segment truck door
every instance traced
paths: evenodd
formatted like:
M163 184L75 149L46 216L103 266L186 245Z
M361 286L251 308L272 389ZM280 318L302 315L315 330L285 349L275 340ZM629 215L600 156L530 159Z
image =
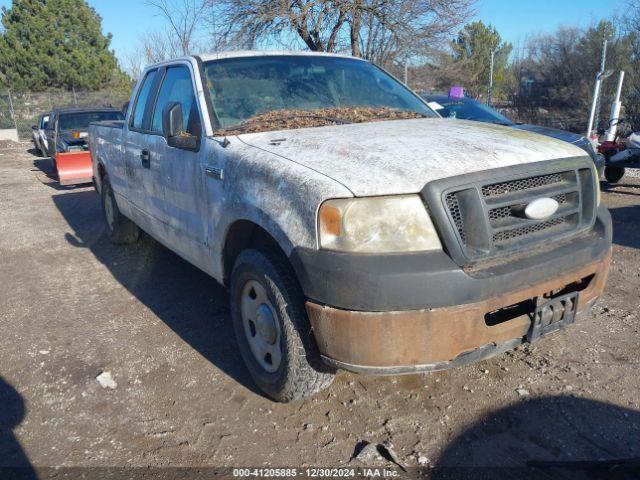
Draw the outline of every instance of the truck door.
M38 129L37 133L40 142L41 150L45 156L48 149L48 144L46 134L46 129L50 118L50 114L46 114L41 117L40 124L38 125Z
M57 115L51 115L46 125L45 129L45 133L47 149L46 154L53 158L56 152L56 142L55 133L56 129Z
M160 161L157 150L157 143L160 138L157 133L152 131L150 127L151 118L155 97L161 75L159 69L148 71L139 88L126 126L123 135L126 177L128 185L127 191L129 200L135 208L146 216L148 221L158 220L162 218L162 206L163 196L159 180L160 170Z
M203 164L203 157L205 153L202 122L202 113L196 99L192 70L188 63L167 66L158 93L151 124L151 130L158 135L156 145L164 197L163 207L164 221L168 224L179 244L174 247L189 258L200 255L204 249L208 207L204 185ZM195 151L181 149L169 146L162 134L162 116L166 105L176 102L181 104L183 115L183 126L186 132L200 138L199 148Z

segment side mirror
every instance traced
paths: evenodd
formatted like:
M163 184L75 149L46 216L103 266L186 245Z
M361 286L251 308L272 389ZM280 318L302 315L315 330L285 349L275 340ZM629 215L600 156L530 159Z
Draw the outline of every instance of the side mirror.
M190 150L198 150L199 138L184 131L182 108L181 104L177 102L169 102L164 108L162 114L162 119L163 135L166 139L168 145L175 148Z
M121 112L122 112L124 116L126 116L129 106L130 102L128 101L122 105Z
M32 130L36 130L38 129L37 125L33 125L31 126Z

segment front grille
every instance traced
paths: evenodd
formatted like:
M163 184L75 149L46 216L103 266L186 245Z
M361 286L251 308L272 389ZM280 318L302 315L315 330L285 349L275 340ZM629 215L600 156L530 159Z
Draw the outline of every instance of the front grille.
M466 243L466 236L462 214L456 194L450 194L446 196L446 201L449 212L463 243Z
M555 227L564 226L568 223L567 218L563 217L561 218L557 218L550 220L505 231L499 232L493 235L493 240L494 244L501 244L507 241L549 230Z
M493 197L505 194L506 193L532 189L548 185L557 184L563 181L562 175L557 173L546 175L544 175L528 178L493 184L482 187L482 194L486 197Z
M490 172L464 175L454 179L433 182L426 187L423 194L441 232L451 232L452 236L444 234L444 243L460 264L469 264L533 247L540 244L566 237L591 226L595 219L595 185L590 166L578 163L575 168L567 169L567 162L550 162L549 167L557 166L550 172L528 172L524 167L511 167ZM525 216L524 209L530 202L541 198L552 198L559 204L558 210L550 217L543 220L532 220ZM438 212L438 205L444 208L444 212Z

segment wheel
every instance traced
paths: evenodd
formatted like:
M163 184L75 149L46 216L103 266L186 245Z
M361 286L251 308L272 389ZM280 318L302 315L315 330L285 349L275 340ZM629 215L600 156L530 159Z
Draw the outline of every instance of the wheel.
M230 288L232 321L240 352L253 379L260 389L276 401L288 402L306 398L329 386L333 380L335 372L327 366L323 365L304 306L304 298L296 277L286 258L279 252L268 251L264 252L252 249L243 251L236 260L231 276Z
M129 219L121 214L116 202L112 187L106 174L102 181L102 207L106 223L107 234L111 242L115 244L128 244L136 242L139 237L139 227Z
M604 174L606 179L609 183L615 183L619 181L623 177L625 173L625 168L617 166L606 166Z

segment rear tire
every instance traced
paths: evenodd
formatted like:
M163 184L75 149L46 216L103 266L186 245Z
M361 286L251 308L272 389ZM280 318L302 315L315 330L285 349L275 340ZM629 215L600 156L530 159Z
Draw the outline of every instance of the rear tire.
M610 183L616 183L621 180L625 173L625 168L617 166L606 166L604 174L606 180Z
M304 297L295 275L285 256L277 251L260 251L251 249L241 252L234 264L230 282L231 316L240 352L253 379L260 389L273 399L280 402L289 402L306 398L326 388L332 383L335 372L322 363L304 305Z
M107 234L111 242L115 244L131 244L138 240L140 231L138 226L133 222L120 213L111 185L107 176L105 175L102 180L102 188L101 203L106 225Z

